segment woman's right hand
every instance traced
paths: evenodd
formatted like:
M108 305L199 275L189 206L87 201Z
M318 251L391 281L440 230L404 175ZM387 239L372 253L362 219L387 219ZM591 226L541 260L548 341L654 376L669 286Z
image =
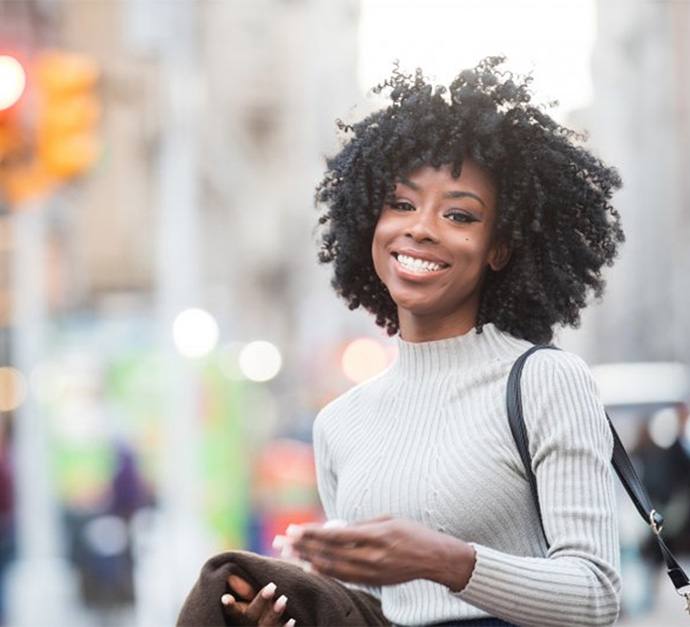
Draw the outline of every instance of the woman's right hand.
M270 583L257 592L251 584L237 575L229 575L227 582L234 594L224 594L221 599L224 610L232 622L238 625L255 626L279 626L284 625L281 619L287 604L287 596L281 595L275 601L276 587L275 583ZM295 619L291 619L284 623L285 627L295 627Z

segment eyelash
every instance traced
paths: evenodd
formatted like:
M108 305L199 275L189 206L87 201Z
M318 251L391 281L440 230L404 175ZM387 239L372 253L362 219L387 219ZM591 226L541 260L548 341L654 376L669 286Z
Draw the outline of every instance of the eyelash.
M447 212L446 217L451 217L451 221L462 224L467 224L479 221L475 217L463 212L456 211L452 211L448 213ZM411 207L414 211L414 207L411 203L404 201L398 202L392 202L391 207L397 210L404 211L409 211L409 209L403 209L404 206ZM450 216L459 216L463 219L459 220Z

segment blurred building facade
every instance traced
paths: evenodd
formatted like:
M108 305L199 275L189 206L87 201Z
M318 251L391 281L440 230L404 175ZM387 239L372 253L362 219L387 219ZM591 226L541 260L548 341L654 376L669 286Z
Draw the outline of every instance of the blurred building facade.
M585 312L582 331L571 337L582 343L582 351L591 362L674 360L690 363L690 178L690 4L683 2L647 2L643 0L599 0L597 38L592 60L594 99L591 108L577 114L577 124L591 131L590 146L607 162L617 167L623 179L623 188L614 198L614 205L619 209L627 239L614 266L606 270L607 288L602 301Z
M194 2L198 71L180 97L195 99L194 133L198 133L200 186L198 214L203 249L201 254L202 304L241 335L270 330L282 340L295 328L291 305L277 310L275 302L291 304L314 270L315 248L310 237L316 214L312 208L313 187L324 164L320 157L335 148L334 122L343 108L358 99L355 76L356 56L357 3L351 0L336 3L269 0L256 2ZM104 129L107 148L103 163L87 182L75 205L75 269L83 276L81 300L92 305L116 301L117 294L141 297L145 307L155 281L154 218L157 202L155 161L165 132L162 113L169 109L158 62L161 41L176 34L166 32L155 5L132 0L118 3L60 3L57 19L62 39L72 47L93 54L103 66L105 110Z
M161 3L132 0L117 2L57 2L0 0L4 46L20 48L27 57L41 49L57 47L90 55L101 66L103 156L88 176L24 208L40 212L41 239L35 256L47 260L33 290L2 277L6 302L18 287L37 296L45 279L48 287L41 299L42 332L34 335L27 374L46 350L46 333L59 320L62 330L77 320L156 319L163 338L142 337L142 348L158 345L172 366L169 400L164 410L162 484L158 488L164 520L150 556L139 564L135 578L138 625L173 623L177 607L208 551L198 555L188 524L200 523L194 503L210 498L199 489L197 444L202 435L200 404L206 403L198 373L173 352L169 315L187 307L201 307L212 313L221 329L221 341L269 338L289 356L316 325L300 323L303 290L326 293L325 307L339 307L315 261L313 190L323 168L323 157L336 148L335 119L359 97L356 82L358 3L354 0L291 2L281 0ZM25 512L52 510L28 535L21 530L20 564L43 535L56 540L41 555L61 564L67 552L53 523L58 517L47 471L27 471L19 493L19 509ZM302 400L293 388L300 375L290 363L276 386L283 421L299 411ZM60 566L60 599L51 592L56 618L77 625L67 606L73 591L68 571ZM24 427L14 443L22 469L36 453L36 440ZM11 226L19 221L2 215L3 250L16 266L18 239ZM21 362L22 343L16 337L30 337L27 325L19 331L7 314L4 319L16 353L2 359ZM16 624L34 624L35 617L25 593L13 600ZM18 422L31 412L47 439L50 420L36 415L36 405L20 407ZM34 562L21 569L13 589L30 589L24 584ZM29 484L37 472L43 477L40 494ZM163 554L186 551L185 565ZM226 454L243 444L231 441ZM245 420L261 424L260 415Z

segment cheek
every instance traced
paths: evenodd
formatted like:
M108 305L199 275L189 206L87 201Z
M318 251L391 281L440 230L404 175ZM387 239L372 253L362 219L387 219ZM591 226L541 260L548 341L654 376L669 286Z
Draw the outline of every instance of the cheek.
M483 266L487 264L490 251L490 243L488 238L483 234L478 234L474 235L463 235L462 238L455 247L456 255L460 258L464 258L467 264Z
M380 220L375 229L372 241L371 254L374 268L379 278L383 279L382 272L384 269L384 265L387 260L385 225L382 225Z

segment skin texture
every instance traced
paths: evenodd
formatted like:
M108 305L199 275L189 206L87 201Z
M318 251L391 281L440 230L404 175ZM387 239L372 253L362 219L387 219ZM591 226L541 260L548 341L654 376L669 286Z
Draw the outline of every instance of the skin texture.
M496 189L490 174L470 159L466 159L459 177L453 177L449 165L436 168L427 165L415 171L397 183L393 197L382 209L373 236L372 255L375 272L396 304L401 336L405 340L414 342L440 339L466 333L476 325L482 284L487 268L497 271L504 267L509 257L508 247L495 241L494 228L496 217ZM421 275L406 271L396 260L397 251L443 261L448 267Z

